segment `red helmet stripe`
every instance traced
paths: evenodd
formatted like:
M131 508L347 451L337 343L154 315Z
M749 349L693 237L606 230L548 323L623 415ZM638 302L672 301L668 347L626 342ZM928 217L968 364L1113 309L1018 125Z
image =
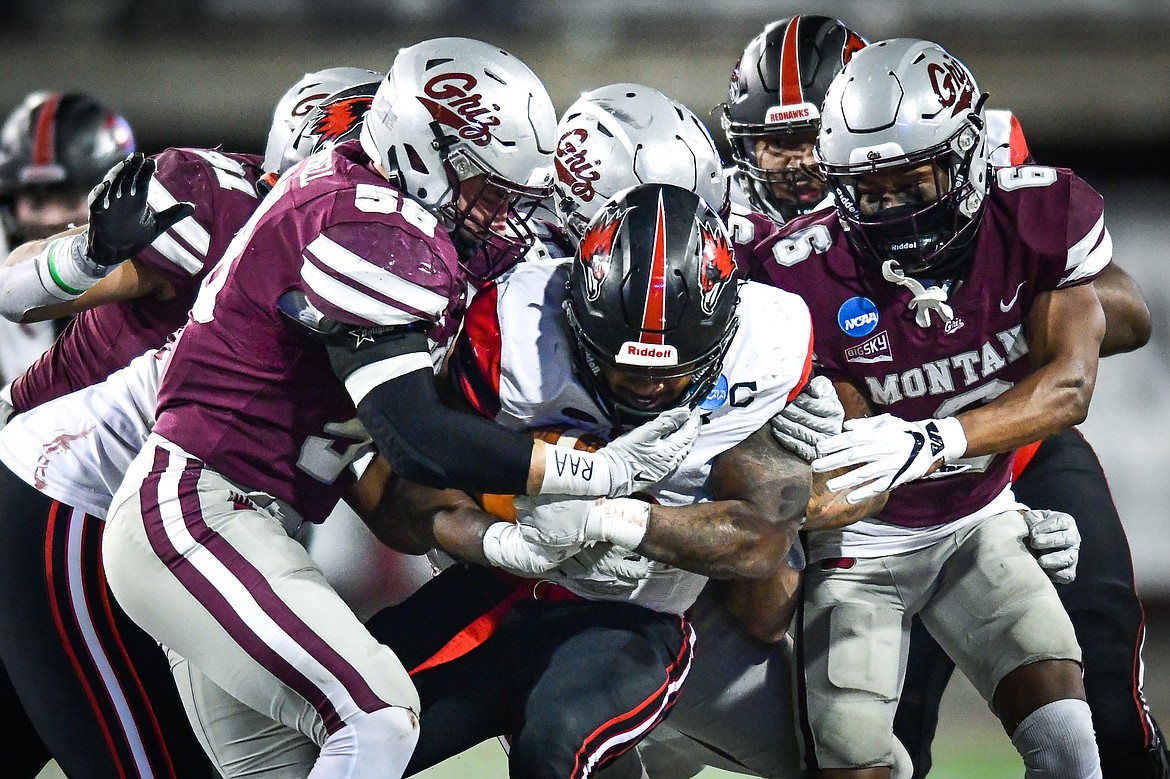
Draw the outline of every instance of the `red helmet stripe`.
M659 192L656 226L652 261L649 277L640 341L643 343L664 344L665 328L666 253L665 248L666 234L665 213L662 193ZM649 330L660 331L655 333L647 332Z
M38 115L33 133L32 164L38 166L49 165L55 162L54 145L54 137L55 118L61 98L61 94L52 94L44 102Z
M805 102L802 89L797 45L800 16L794 16L786 28L781 48L780 67L780 81L779 88L781 105L791 105Z

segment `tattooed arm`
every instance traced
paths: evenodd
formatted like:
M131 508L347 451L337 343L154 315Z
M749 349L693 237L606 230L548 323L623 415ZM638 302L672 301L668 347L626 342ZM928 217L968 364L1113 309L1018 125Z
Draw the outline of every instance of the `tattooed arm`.
M782 563L794 538L809 497L810 470L807 464L778 447L765 427L714 460L708 484L713 500L684 506L653 505L650 509L646 532L636 551L652 559L717 579L761 579L771 576Z
M649 557L726 581L713 582L724 605L749 635L768 643L782 639L795 610L802 572L789 566L787 555L809 498L810 471L807 464L778 446L765 427L714 460L709 485L714 500L685 507L652 507L647 532L639 551Z

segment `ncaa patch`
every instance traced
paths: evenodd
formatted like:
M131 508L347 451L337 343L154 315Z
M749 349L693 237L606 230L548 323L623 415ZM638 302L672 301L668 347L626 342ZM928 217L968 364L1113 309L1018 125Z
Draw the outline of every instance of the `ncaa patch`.
M845 334L854 337L864 337L869 335L877 328L879 321L879 316L876 305L873 301L866 297L856 296L845 301L840 307L837 314L838 325Z
M710 411L718 408L728 403L728 383L725 375L721 374L714 386L703 400L699 403L699 408L706 411Z

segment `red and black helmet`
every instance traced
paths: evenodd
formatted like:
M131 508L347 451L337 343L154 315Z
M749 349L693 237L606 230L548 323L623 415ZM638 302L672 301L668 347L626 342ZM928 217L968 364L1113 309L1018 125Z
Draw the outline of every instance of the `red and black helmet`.
M648 420L664 409L645 410L634 408L615 399L601 373L604 366L652 379L675 379L689 375L691 381L673 406L693 406L704 399L720 375L722 362L739 322L736 312L740 276L723 220L703 199L687 189L665 184L642 184L619 192L592 218L579 244L570 275L565 313L576 343L574 356L577 373L614 424L630 424Z
M857 51L867 44L866 40L836 19L817 15L798 15L788 19L772 22L746 46L732 74L727 101L724 105L723 124L737 168L746 179L748 196L753 206L782 222L808 209L778 198L769 189L769 183L789 181L794 189L801 180L807 186L815 185L823 195L828 193L816 171L798 168L768 169L759 164L755 151L756 141L773 136L789 136L814 141L820 125L820 111L829 85Z
M78 93L38 92L29 95L9 116L0 130L0 196L5 198L29 191L86 192L100 182L111 167L135 150L135 141L129 123L120 115L89 95Z

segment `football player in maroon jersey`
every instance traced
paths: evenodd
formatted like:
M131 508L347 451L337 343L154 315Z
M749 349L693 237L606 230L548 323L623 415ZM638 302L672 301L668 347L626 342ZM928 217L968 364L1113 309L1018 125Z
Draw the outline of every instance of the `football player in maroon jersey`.
M806 591L799 636L806 760L818 777L886 777L892 762L894 708L902 686L908 618L917 613L996 711L1030 769L1086 777L1100 775L1075 634L1053 587L1022 541L1030 533L1010 488L1011 449L1077 422L1087 411L1105 320L1093 288L1087 285L1112 259L1099 196L1070 172L1030 166L992 171L981 95L968 69L933 43L897 38L858 51L826 93L816 151L836 207L793 219L761 251L760 277L805 295L813 312L821 370L836 382L850 416L845 432L819 443L813 470L836 473L826 487L867 510L867 518L840 530L810 533ZM839 727L856 716L871 724L862 730ZM844 626L859 619L869 627L851 634ZM888 413L868 418L871 407Z
M440 38L400 50L364 119L361 138L311 156L282 176L205 281L161 382L155 429L113 500L102 547L111 589L129 615L240 706L251 708L321 749L308 774L314 777L401 775L417 737L418 696L397 658L373 639L290 535L302 521L321 521L355 482L347 465L370 449L370 436L400 474L427 483L496 492L623 495L673 468L692 446L699 420L689 413L666 413L597 453L575 453L571 464L556 461L549 446L440 404L432 370L461 321L467 285L489 280L520 260L533 241L525 222L530 204L551 194L554 113L542 83L525 65L495 46L462 38Z
M0 476L4 520L0 556L7 571L0 606L0 649L27 709L57 762L72 776L210 776L212 772L190 728L171 679L169 664L155 642L132 623L109 596L99 552L105 506L94 507L84 487L44 481L45 465L36 452L22 459L6 448ZM92 266L99 278L85 277L68 293L57 282L64 259L58 255L57 274L30 273L52 245L67 245L77 230L19 247L4 270L8 297L32 308L15 312L31 319L76 314L52 348L6 391L19 413L98 381L164 339L185 321L200 281L260 200L256 186L262 170L260 157L202 149L169 149L147 160L138 154L114 167L88 209L88 239L73 243L108 263ZM376 72L337 67L306 76L286 94L274 116L273 132L289 143L281 131L293 110L301 114L323 100L320 91L365 80L367 102L380 78ZM43 440L43 458L58 457L70 447L71 436L61 429Z
M1028 506L1071 512L1084 540L1075 582L1057 588L1074 625L1085 659L1085 684L1106 779L1170 777L1170 758L1156 722L1151 717L1142 692L1144 619L1135 589L1127 541L1105 479L1091 446L1072 428L1021 449L1015 458L1014 490ZM724 122L737 167L732 194L781 221L809 209L784 198L784 181L796 181L807 189L824 186L811 155L811 137L819 126L819 110L831 77L857 49L847 44L855 37L838 33L836 20L805 15L773 24L747 46L733 77ZM953 669L952 661L914 618L905 694L899 706L894 730L914 759L916 779L926 777L941 696ZM1100 355L1120 353L1144 346L1150 334L1150 315L1135 281L1113 261L1091 282L1104 309L1107 327ZM984 110L991 163L998 167L1034 162L1018 120L1009 111ZM785 411L789 433L803 429L799 436L779 432L789 446L811 458L811 445L820 434L810 428L829 401L805 392ZM789 160L753 157L749 141L763 139L791 155ZM766 233L752 216L747 232ZM815 121L796 115L802 107L817 115ZM1041 562L1056 565L1061 558L1054 554ZM825 387L814 379L809 392ZM1109 607L1101 606L1107 591Z

